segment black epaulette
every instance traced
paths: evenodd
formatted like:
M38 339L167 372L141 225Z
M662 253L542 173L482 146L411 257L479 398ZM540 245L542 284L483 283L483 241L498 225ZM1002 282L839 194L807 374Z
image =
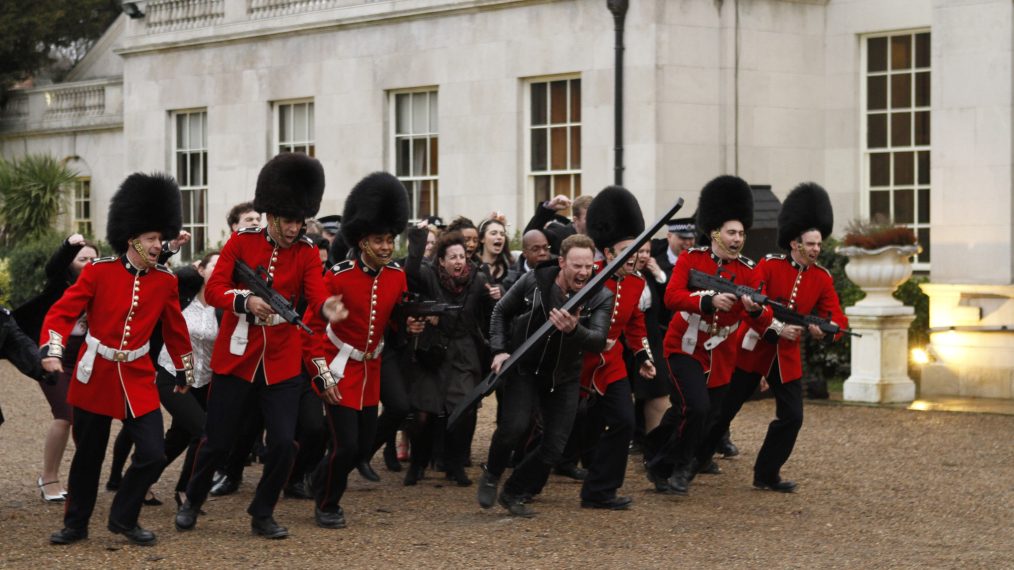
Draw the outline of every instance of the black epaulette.
M163 264L155 264L155 269L169 274L174 275L173 271L167 266Z
M786 259L786 255L784 254L770 253L772 254L767 254L764 259L777 260L782 260Z
M344 260L334 265L329 269L333 274L337 275L344 272L354 268L355 266L355 260Z
M307 245L313 246L317 246L314 242L310 237L305 234L304 234L300 237L299 241Z
M392 262L388 263L386 267L397 270L402 271L404 271L404 268L399 264L395 261L390 261Z
M241 234L251 234L260 233L263 228L256 226L249 226L236 230L236 233Z
M740 262L747 266L747 267L752 269L757 265L754 261L746 256L740 255L738 258Z
M829 269L823 266L818 263L814 263L814 266L824 271L827 275L833 279L833 275Z
M115 256L108 256L104 257L96 258L91 261L92 264L96 264L110 262L115 261L119 258Z

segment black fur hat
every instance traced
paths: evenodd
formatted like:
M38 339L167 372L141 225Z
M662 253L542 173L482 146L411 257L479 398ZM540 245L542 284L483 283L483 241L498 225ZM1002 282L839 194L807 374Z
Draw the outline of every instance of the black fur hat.
M705 237L709 238L712 232L721 228L724 223L730 220L738 220L743 224L744 230L749 230L753 222L754 212L753 193L748 183L739 177L728 175L722 175L708 182L701 191L698 203L696 230Z
M313 217L317 214L324 191L325 179L323 169L319 161L302 153L287 152L278 155L268 161L260 171L255 190L254 207L257 211L295 220L301 220Z
M195 267L188 264L179 268L174 271L178 281L178 290L180 306L181 310L186 308L190 304L200 291L204 284L204 279Z
M341 227L341 235L349 248L357 248L360 241L366 236L372 234L389 234L400 235L406 228L409 217L409 208L407 190L397 178L386 172L374 172L359 181L351 191L345 202Z
M599 250L611 247L620 241L635 238L644 231L644 222L642 213L636 198L627 189L617 186L608 186L596 195L588 207L586 215L586 230Z
M834 223L832 206L828 194L824 188L812 181L800 184L792 190L783 202L778 217L778 233L777 240L778 246L786 250L790 249L790 242L808 230L817 229L825 240L831 233Z
M160 232L163 240L173 240L179 235L182 225L181 195L177 184L172 177L164 173L134 173L127 177L110 201L106 232L106 239L117 254L123 254L127 251L129 239L144 233L154 231Z

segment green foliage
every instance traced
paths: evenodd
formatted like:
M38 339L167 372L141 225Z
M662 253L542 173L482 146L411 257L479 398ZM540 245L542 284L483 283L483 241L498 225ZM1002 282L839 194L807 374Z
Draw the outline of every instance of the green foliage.
M62 162L49 155L29 155L23 158L10 161L0 159L0 196L4 202L0 206L0 219L4 241L8 243L26 238L31 239L44 234L50 230L66 201L65 191L77 175Z
M0 307L10 307L9 302L10 302L11 280L10 274L8 270L8 263L6 259L0 259Z
M50 231L30 239L20 241L9 249L4 262L9 276L17 276L17 287L9 289L5 287L2 291L6 293L11 307L17 307L41 292L46 282L45 265L54 252L59 248L65 236L59 234L54 231Z

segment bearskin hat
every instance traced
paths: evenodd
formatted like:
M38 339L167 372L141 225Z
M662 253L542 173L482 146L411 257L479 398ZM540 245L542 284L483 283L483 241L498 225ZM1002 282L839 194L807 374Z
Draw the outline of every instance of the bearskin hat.
M278 155L268 161L260 171L255 190L254 207L257 211L295 220L301 220L313 217L317 214L323 194L325 182L324 171L319 161L302 153L287 152Z
M166 173L134 173L126 178L111 200L108 213L106 238L113 250L122 255L127 251L129 239L144 233L154 231L160 232L163 240L174 240L181 232L182 222L181 195L176 181Z
M592 239L599 250L614 246L617 242L635 238L644 231L644 222L642 212L636 199L630 191L622 187L616 186L608 186L596 195L588 207L586 214L586 232Z
M386 172L374 172L359 181L351 191L345 202L341 227L341 235L348 247L357 248L359 243L365 236L373 234L389 234L400 235L406 228L409 217L409 207L406 189L396 177Z
M800 183L793 189L783 202L778 217L778 231L777 242L780 247L786 250L790 249L790 242L808 230L815 229L819 231L824 240L829 236L833 228L833 210L828 194L824 188L813 182Z
M701 191L698 203L696 230L705 237L709 237L712 232L721 228L724 223L730 220L738 220L743 224L744 230L748 230L752 227L754 213L753 194L751 189L747 182L738 177L729 175L722 175L708 182Z

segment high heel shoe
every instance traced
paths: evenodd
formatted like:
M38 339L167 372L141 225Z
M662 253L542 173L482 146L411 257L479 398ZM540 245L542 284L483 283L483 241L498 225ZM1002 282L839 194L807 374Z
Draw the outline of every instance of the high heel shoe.
M155 496L153 492L149 490L145 497L143 501L143 505L148 506L159 506L163 505L163 502Z
M59 483L59 480L44 482L41 476L37 479L37 484L40 490L40 495L45 502L55 503L64 502L66 499L64 491L55 495L51 495L46 492L45 487L51 484Z

